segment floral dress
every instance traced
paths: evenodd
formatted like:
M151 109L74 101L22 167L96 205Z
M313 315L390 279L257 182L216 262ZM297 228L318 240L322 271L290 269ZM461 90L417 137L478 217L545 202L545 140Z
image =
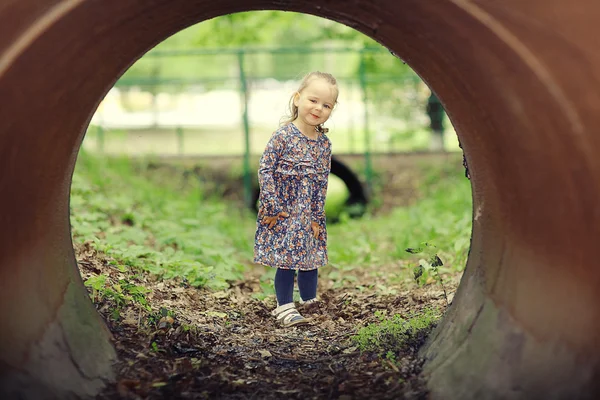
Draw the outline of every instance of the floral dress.
M304 135L292 122L277 130L272 136L261 158L258 172L260 188L259 207L254 252L254 262L265 265L285 269L312 270L328 264L326 222L324 206L331 163L331 141L321 132L315 141ZM271 228L260 222L263 217L276 215L280 212L287 212L289 217L278 220L275 226ZM318 238L314 238L311 226L312 221L317 222L320 228Z

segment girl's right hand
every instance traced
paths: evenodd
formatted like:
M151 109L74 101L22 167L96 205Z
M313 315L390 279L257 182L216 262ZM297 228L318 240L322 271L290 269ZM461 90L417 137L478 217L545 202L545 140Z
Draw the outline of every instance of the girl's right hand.
M314 221L312 221L311 224L311 228L313 233L313 237L317 240L320 232L320 227L318 223Z
M280 213L274 216L266 216L262 218L261 222L266 225L267 224L268 224L268 228L272 228L276 224L279 219L281 219L289 217L289 214L286 212L280 212Z

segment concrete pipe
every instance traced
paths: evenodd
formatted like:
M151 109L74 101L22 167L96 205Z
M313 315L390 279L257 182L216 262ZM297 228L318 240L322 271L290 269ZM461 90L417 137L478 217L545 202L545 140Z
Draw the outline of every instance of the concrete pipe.
M471 168L474 203L472 246L466 271L453 304L423 352L426 378L433 398L456 399L507 398L594 398L598 393L600 350L600 275L593 246L599 236L600 135L592 134L600 124L600 54L598 47L600 7L598 0L580 0L573 5L563 0L329 0L321 2L299 0L0 0L0 311L4 321L0 334L0 398L57 398L94 396L112 376L111 365L115 355L101 321L86 295L76 267L69 227L69 187L77 153L92 113L119 76L141 55L170 35L197 22L223 14L248 10L277 9L310 13L339 21L375 38L412 66L439 96L459 134Z

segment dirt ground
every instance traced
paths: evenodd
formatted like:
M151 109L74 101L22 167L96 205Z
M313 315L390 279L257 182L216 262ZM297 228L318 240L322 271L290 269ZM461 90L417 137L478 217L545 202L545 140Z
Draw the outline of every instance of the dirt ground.
M386 311L388 315L399 314L406 317L425 308L446 309L446 298L438 285L422 287L399 284L396 295L382 295L374 289L332 288L331 282L320 281L320 305L312 312L301 311L313 321L308 325L286 328L279 327L269 312L276 306L274 298L259 299L252 295L260 292L259 279L260 270L249 273L248 277L227 290L218 292L194 288L181 281L156 281L144 273L126 274L109 264L109 259L84 244L75 248L83 280L99 274L108 275L112 284L123 280L152 290L146 297L149 310L136 306L121 306L119 322L114 319L115 302L109 298L94 298L94 303L110 329L119 358L116 366L117 382L109 386L99 399L361 399L425 399L427 391L419 375L422 363L416 355L429 330L421 331L401 346L391 349L393 360L371 352L361 352L350 338L361 327L377 321L375 311ZM445 281L450 299L455 290L458 276Z

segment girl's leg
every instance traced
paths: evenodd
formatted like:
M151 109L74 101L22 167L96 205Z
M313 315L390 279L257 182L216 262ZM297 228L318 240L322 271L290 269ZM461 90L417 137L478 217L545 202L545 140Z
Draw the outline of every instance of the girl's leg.
M318 274L318 269L312 269L314 270L302 271L298 271L298 286L301 298L305 302L311 300L316 299L317 290Z
M310 321L305 318L297 311L293 302L293 291L295 274L295 270L287 270L278 268L275 275L275 289L278 305L276 309L272 311L272 315L276 316L278 322L287 327L299 324L304 324Z
M294 286L295 270L283 269L278 268L276 272L274 281L275 291L277 299L278 305L283 305L288 304L293 302L293 290Z

